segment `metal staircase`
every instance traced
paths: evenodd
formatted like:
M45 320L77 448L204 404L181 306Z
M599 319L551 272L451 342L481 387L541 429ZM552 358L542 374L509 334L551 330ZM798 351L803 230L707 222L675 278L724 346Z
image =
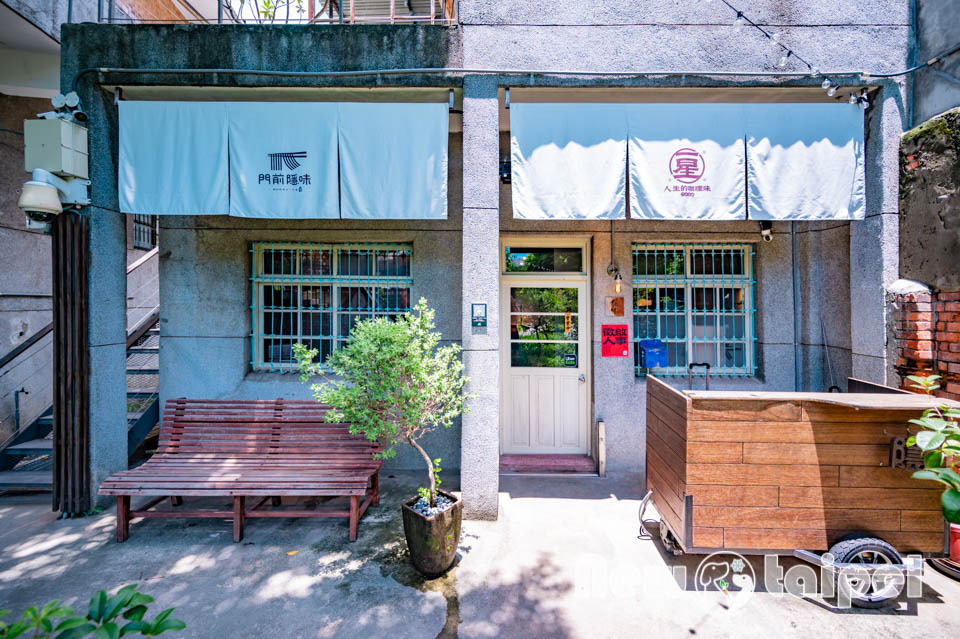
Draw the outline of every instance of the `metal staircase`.
M136 328L128 334L126 367L127 393L128 453L131 462L144 454L143 445L157 426L159 419L158 387L159 383L159 344L158 311L154 311ZM52 405L41 416L0 445L0 494L4 491L39 490L52 491L53 409Z

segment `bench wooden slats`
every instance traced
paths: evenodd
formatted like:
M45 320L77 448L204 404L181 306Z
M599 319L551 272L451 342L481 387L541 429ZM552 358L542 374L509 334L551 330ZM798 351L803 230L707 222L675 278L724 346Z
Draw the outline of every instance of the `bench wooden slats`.
M349 424L326 423L325 416L330 407L304 400L213 400L180 398L169 400L163 411L157 453L140 467L111 475L100 487L99 493L118 497L117 539L120 543L129 537L129 522L132 517L234 517L234 541L242 540L245 517L349 517L350 541L356 540L359 519L369 506L379 504L379 461L372 456L381 449L377 443L349 432ZM278 507L283 496L348 497L349 507L339 510L272 509L259 510L268 500ZM159 511L151 509L167 497L178 507L184 496L220 496L234 498L233 510ZM130 510L131 495L155 497L138 511ZM246 497L262 498L253 507L246 507Z

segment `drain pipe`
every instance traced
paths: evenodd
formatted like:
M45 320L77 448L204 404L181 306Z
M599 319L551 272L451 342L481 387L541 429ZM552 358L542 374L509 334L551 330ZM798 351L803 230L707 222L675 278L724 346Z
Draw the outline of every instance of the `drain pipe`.
M802 390L802 378L800 354L800 332L801 328L800 309L799 273L798 252L798 237L796 231L796 221L791 221L791 228L792 258L792 277L794 328L793 335L795 388L793 389L798 392Z

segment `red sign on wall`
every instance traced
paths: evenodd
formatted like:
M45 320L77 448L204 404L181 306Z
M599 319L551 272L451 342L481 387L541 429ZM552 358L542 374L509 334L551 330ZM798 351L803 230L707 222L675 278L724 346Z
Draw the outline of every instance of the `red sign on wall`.
M628 325L601 325L601 357L624 357L628 356L629 347L628 330Z

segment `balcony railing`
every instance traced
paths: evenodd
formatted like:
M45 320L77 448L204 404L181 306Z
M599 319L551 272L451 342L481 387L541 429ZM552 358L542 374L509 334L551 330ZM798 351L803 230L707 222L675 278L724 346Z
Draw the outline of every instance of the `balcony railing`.
M100 0L98 8L98 21L105 23L127 24L146 23L171 23L295 25L356 24L400 24L415 23L439 25L455 25L457 18L458 0L194 0L189 3L169 3L152 0Z

